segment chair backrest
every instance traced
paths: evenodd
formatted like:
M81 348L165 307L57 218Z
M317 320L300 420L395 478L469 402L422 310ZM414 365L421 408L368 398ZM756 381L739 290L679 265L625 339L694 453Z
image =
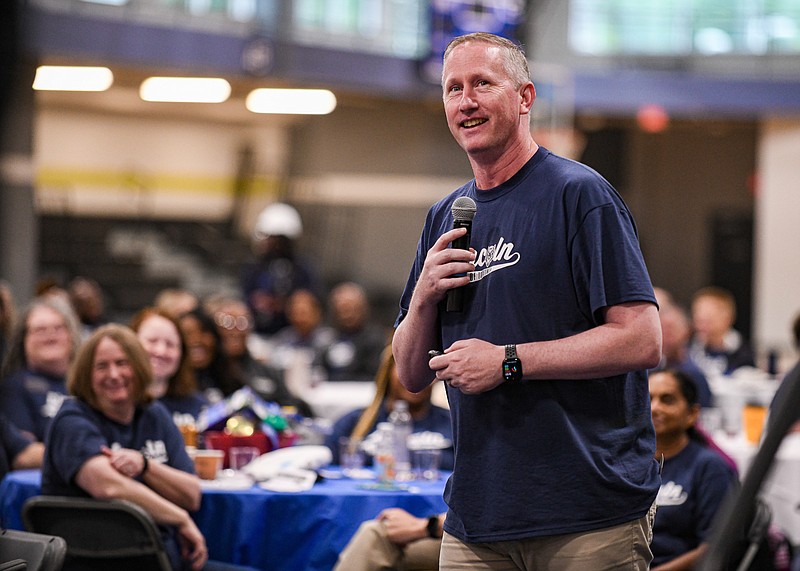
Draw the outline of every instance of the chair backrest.
M107 500L54 496L36 496L26 500L22 510L22 519L27 530L60 536L66 540L67 554L64 569L75 568L90 568L122 570L127 568L171 571L171 566L163 544L160 531L151 516L136 504L123 500Z
M61 569L64 561L67 547L65 540L57 536L14 530L1 530L0 535L0 570L5 571L17 570L38 571L57 571Z

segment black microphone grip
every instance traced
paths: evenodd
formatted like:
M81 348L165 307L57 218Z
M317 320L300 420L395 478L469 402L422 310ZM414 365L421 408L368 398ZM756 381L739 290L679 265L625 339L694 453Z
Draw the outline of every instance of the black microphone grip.
M448 290L446 298L446 312L463 312L465 287L464 285L459 287ZM467 229L466 234L454 240L451 244L452 248L459 249L469 250L470 244L472 220L454 220L454 229L462 227Z

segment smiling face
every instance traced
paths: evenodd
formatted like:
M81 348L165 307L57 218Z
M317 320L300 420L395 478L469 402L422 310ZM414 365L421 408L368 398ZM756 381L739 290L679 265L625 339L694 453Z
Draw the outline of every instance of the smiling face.
M62 315L53 309L45 306L34 307L27 319L24 343L25 357L28 366L31 370L57 376L64 376L69 366L72 350L72 342L68 327Z
M92 360L91 384L96 400L98 408L109 416L119 419L121 410L132 415L135 408L134 385L134 371L129 358L119 343L110 338L106 337L99 341Z
M200 321L192 315L188 314L181 319L180 324L185 336L189 361L194 369L199 370L207 368L213 360L216 350L216 340L213 333L205 329Z
M505 67L503 57L503 48L478 41L457 45L444 61L443 82L443 96L448 126L454 138L472 159L498 160L507 151L527 139L522 136L528 132L528 115L534 96L533 85L529 82L517 87Z
M699 404L691 405L681 391L679 382L670 372L660 372L649 375L649 387L651 404L652 418L656 434L657 440L667 439L672 440L679 438L686 434L689 428L694 425L699 414Z
M171 321L159 315L151 315L142 322L137 331L137 336L148 355L154 378L158 381L165 381L171 378L178 370L182 354L181 339L178 330Z

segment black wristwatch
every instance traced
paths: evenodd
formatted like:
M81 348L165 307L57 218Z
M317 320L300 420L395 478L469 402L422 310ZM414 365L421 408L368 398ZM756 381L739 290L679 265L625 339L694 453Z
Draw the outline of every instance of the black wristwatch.
M518 358L516 350L516 345L510 344L505 346L505 358L502 364L502 373L505 381L511 381L513 382L522 380L523 376L522 364L520 359Z
M428 537L435 539L439 538L439 516L434 515L429 517L427 525L427 531Z

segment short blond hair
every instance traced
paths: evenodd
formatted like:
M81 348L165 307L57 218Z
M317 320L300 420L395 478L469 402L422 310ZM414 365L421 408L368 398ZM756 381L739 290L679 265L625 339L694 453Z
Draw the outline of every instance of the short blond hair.
M504 67L510 79L514 82L515 89L532 80L526 55L520 46L505 38L497 35L485 32L475 32L454 38L448 45L444 53L443 64L457 46L473 42L485 43L500 48ZM444 65L443 67L442 85L444 88Z

